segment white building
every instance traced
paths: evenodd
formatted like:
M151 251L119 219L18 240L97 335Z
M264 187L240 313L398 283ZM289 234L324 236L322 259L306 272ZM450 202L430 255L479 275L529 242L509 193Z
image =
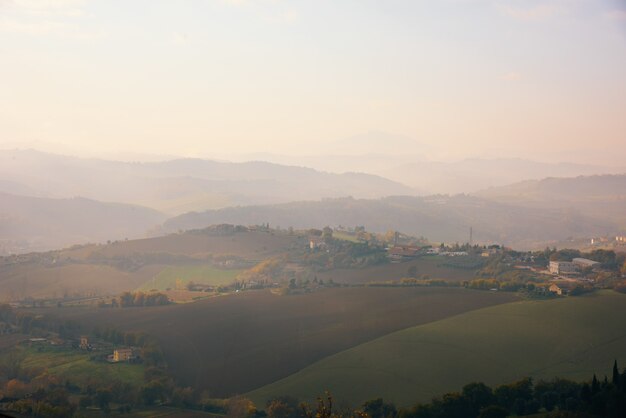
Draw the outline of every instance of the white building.
M550 261L549 266L549 272L555 275L576 273L578 270L578 266L574 262L562 261Z

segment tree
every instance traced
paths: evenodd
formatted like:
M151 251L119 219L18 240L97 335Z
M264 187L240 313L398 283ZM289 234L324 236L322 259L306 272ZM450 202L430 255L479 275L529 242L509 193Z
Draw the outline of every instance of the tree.
M228 400L226 410L227 408L227 418L245 418L250 417L256 414L257 409L253 402L250 399L242 397L233 397Z
M282 396L271 400L267 403L266 407L267 413L270 418L300 418L299 402L296 398L289 396Z
M495 398L492 389L483 383L481 382L474 382L463 386L462 393L468 400L471 407L471 415L476 416L484 408L495 403Z
M144 403L148 405L152 405L158 401L163 401L165 396L165 387L161 381L157 380L152 380L142 387L141 392L141 397Z
M366 402L363 404L361 410L365 413L371 418L392 418L396 416L397 412L395 405L391 403L385 403L382 398L378 398Z
M612 382L617 388L621 387L621 382L619 370L617 365L617 361L615 359L612 372Z
M113 397L110 389L102 388L96 391L96 403L99 408L104 412L108 414L110 411L110 403Z
M496 405L490 405L490 406L483 408L480 412L478 416L480 418L505 418L509 415L507 410L500 406Z

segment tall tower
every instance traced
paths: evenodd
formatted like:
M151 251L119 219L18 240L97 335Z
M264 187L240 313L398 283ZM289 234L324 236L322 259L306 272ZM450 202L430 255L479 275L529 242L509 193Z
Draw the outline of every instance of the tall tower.
M470 227L469 236L469 245L471 246L473 243L473 229L474 228Z

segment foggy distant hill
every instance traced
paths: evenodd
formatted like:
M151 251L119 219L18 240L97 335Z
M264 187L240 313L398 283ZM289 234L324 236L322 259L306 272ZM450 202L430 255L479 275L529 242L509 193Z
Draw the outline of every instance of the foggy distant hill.
M526 180L537 180L549 177L571 177L583 175L604 174L611 174L616 172L617 168L571 163L546 163L514 158L510 159L467 159L456 162L437 162L427 161L404 164L391 169L376 171L381 175L393 180L400 181L412 187L431 193L472 193L491 187L503 186Z
M572 178L548 178L540 180L526 181L502 187L492 188L481 191L475 195L499 202L534 208L573 208L588 215L617 222L622 228L626 228L626 174L608 175L582 176Z
M436 194L474 193L487 188L507 185L526 180L537 180L549 177L574 177L582 175L616 174L625 171L624 168L563 162L555 163L546 163L516 158L486 159L478 158L449 162L427 160L424 155L420 155L421 147L416 145L409 147L397 146L394 154L366 153L367 146L362 150L356 146L351 154L340 154L297 156L280 155L267 153L247 155L239 158L253 158L280 164L291 164L302 165L320 170L338 173L349 171L365 172L381 176L410 186L421 195Z
M547 244L573 236L585 236L612 232L615 227L613 223L592 218L571 209L540 209L500 203L477 197L458 195L454 196L406 197L392 197L375 200L343 199L329 199L319 202L301 202L273 205L229 208L182 215L168 220L163 224L166 232L204 227L215 223L254 224L269 223L273 226L301 228L342 225L350 227L361 225L372 231L383 232L390 230L399 230L413 235L424 236L435 242L468 242L470 226L474 231L474 241L480 243L499 243L517 248L541 248Z
M172 214L237 205L268 204L292 201L351 196L359 198L374 198L392 195L413 194L413 190L406 186L374 175L357 173L332 174L301 167L287 166L263 162L230 163L198 159L180 159L162 162L134 163L110 161L62 156L29 150L25 151L0 151L0 191L11 192L58 198L79 196L102 201L112 201L140 205Z
M0 192L0 254L41 251L82 243L145 237L146 233L164 220L165 215L151 209L135 206L113 203L105 203L83 198L57 199L19 196Z

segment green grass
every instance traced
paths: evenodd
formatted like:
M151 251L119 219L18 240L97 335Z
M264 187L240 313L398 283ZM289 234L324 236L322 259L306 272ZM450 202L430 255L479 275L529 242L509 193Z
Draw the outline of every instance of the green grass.
M148 291L154 289L158 290L175 289L178 281L184 286L191 281L200 284L213 285L217 286L231 284L242 270L231 269L227 270L218 269L208 265L201 265L199 266L171 266L166 268L159 273L152 279L146 282L135 290Z
M333 238L340 240L349 241L349 242L358 243L359 241L356 235L357 234L351 234L344 232L338 231L334 231L333 234Z
M528 376L535 378L551 378L556 376L578 380L590 378L596 372L601 378L609 372L615 358L622 366L626 365L626 296L608 290L590 295L545 301L522 301L476 310L453 317L393 333L326 358L286 378L251 392L247 395L259 404L276 395L290 394L307 400L329 389L338 400L358 404L370 398L382 397L403 406L451 391L458 391L466 383L479 380L494 386Z
M90 360L90 354L66 348L42 347L42 351L34 348L17 348L24 357L22 368L39 368L50 375L69 380L82 386L94 381L99 382L119 381L138 386L143 384L144 366L139 364L117 363L110 363Z

